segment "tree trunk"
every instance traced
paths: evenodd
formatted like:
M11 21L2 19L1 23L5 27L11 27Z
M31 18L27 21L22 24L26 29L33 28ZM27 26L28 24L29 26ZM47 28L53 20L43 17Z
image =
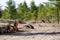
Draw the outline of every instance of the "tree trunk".
M57 7L57 22L59 25L59 11Z

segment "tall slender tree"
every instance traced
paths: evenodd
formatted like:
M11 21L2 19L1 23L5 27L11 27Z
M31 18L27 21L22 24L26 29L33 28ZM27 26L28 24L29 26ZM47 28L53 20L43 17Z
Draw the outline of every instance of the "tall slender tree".
M2 10L1 7L3 6L0 6L0 19L2 16Z
M21 21L22 20L24 19L24 15L23 12L24 14L23 4L21 2L18 6L17 13L18 11L18 17Z
M56 8L56 11L57 15L56 13L57 17L57 21L59 25L59 18L60 20L59 16L60 4L60 0L49 0L55 2L54 4Z
M33 13L33 16L36 21L38 17L38 11L37 13L38 9L37 11L37 6L36 6L34 1L32 1L30 5L31 13Z
M11 14L10 15L10 19L16 19L17 12L15 8L15 2L11 0L9 0L7 3L7 13Z
M24 20L25 20L29 19L27 18L28 14L28 9L29 11L27 4L25 0L23 4L24 14Z

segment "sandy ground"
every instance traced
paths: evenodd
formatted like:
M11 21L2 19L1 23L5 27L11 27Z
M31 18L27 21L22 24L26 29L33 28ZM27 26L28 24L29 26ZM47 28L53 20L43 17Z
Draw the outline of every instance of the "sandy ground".
M55 24L50 23L52 24L48 23L37 23L35 24L27 22L27 24L20 24L17 26L21 29L19 30L24 30L26 32L19 32L8 34L0 35L0 40L60 40L60 23L59 25L54 23ZM28 29L24 27L25 25L29 24L33 25L35 29Z
M2 35L1 37L0 35L0 40L60 40L60 35L37 35L25 36L21 36L9 35Z

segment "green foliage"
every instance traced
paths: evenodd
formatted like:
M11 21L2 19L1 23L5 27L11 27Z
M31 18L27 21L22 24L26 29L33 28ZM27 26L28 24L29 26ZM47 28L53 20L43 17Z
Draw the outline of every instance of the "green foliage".
M4 9L4 13L2 18L12 19L16 19L17 13L16 8L15 10L15 5L12 0L10 0L7 2L7 6L5 11Z
M59 18L60 20L59 16L60 6L60 0L53 0L54 1L56 2L54 3L56 8L56 14L58 25L59 23ZM51 1L53 1L51 0L49 0Z
M2 16L2 10L0 6L0 19Z
M38 8L36 6L33 0L30 5L31 7L30 6L31 12L32 12Z
M35 4L33 0L30 5L31 14L32 13L33 13L32 17L33 15L33 19L37 20L38 18L38 8Z
M19 4L18 11L19 16L20 20L27 20L28 11L29 11L28 7L25 1L24 1L23 5L22 3Z
M36 6L34 1L31 2L30 7L28 7L26 1L23 2L25 3L21 3L19 4L17 10L15 7L15 2L14 2L11 0L9 0L7 3L7 7L3 10L2 11L2 18L7 19L13 19L26 20L35 20L48 19L54 21L56 21L57 17L57 13L56 10L57 12L56 8L58 8L59 10L59 12L60 13L60 6L60 2L55 2L58 4L54 4L50 2L48 2L41 4L41 2L39 6ZM60 14L59 14L59 16L60 18ZM0 14L0 16L1 16L1 15Z

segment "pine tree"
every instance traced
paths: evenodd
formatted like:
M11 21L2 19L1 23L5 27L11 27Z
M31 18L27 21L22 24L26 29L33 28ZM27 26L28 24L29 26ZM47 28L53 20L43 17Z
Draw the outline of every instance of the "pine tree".
M7 2L7 7L8 5L7 9L7 13L11 14L9 16L11 17L8 19L16 19L17 12L15 8L15 4L14 1L10 0Z
M0 5L0 19L2 16L2 10Z
M25 0L23 4L24 14L23 12L24 16L24 20L25 20L29 19L27 18L28 12L28 7L26 2Z
M37 10L37 6L35 4L33 0L30 5L31 7L30 6L31 13L33 13L32 17L36 20L37 20L38 16Z
M25 19L24 18L24 13L23 4L21 2L18 6L17 13L18 11L18 18L21 20Z
M59 16L60 4L60 0L59 0L48 0L54 2L55 1L54 6L55 4L56 10L57 15L56 13L57 16L57 21L59 25Z

